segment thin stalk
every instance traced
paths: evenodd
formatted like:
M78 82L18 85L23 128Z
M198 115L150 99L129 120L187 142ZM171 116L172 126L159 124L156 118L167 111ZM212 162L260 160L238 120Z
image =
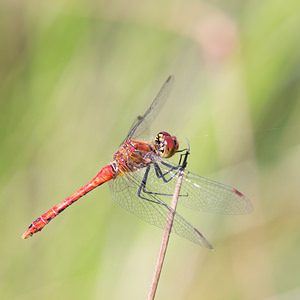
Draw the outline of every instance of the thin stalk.
M165 256L170 235L172 227L175 214L182 182L185 168L187 163L187 158L189 154L189 144L185 156L184 161L181 167L181 169L176 185L174 193L172 199L165 227L158 256L149 292L147 300L152 300L154 299L158 284L163 264Z

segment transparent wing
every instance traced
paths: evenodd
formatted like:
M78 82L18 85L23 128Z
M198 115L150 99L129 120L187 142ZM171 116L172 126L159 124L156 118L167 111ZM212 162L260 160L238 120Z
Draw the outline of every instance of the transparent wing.
M167 217L170 209L168 205L156 194L152 193L151 188L153 188L148 180L145 191L141 191L140 196L138 193L139 188L146 169L144 168L133 172L129 172L124 175L120 175L115 179L111 180L109 183L113 198L124 208L143 220L151 224L161 228L165 227L167 221ZM172 229L173 232L205 248L213 249L209 242L204 238L200 232L177 213L175 213Z
M185 170L180 194L178 203L188 208L198 211L221 214L245 214L249 213L253 210L252 205L249 199L235 188L229 186L197 175ZM160 160L156 162L163 174L167 174L163 177L170 182L165 183L162 178L158 178L153 167L148 177L151 178L152 184L155 188L154 192L158 192L168 194L174 190L178 176L177 166L166 160L158 159Z
M150 126L152 122L156 117L165 102L165 101L169 95L172 89L174 81L174 77L173 76L169 76L165 83L163 85L158 94L148 109L143 116L139 116L134 123L131 128L127 136L123 142L122 143L122 144L128 140L137 138L138 136L142 135L145 130Z

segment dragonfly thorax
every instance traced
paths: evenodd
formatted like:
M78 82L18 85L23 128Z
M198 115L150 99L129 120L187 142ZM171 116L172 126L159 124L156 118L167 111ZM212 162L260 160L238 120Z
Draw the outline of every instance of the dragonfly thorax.
M154 141L154 144L156 152L158 152L159 155L164 158L169 158L173 156L176 152L178 149L179 145L175 136L171 136L169 133L165 132L159 132L156 137Z

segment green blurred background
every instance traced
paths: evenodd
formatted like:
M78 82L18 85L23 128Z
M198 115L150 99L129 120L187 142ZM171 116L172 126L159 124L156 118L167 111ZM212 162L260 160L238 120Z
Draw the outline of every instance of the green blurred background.
M300 138L300 4L299 0L235 1L117 1L0 1L0 160L0 218L1 232L0 263L0 299L146 299L161 239L162 231L143 222L120 208L112 199L107 184L93 191L57 218L39 234L25 241L20 237L33 220L89 181L108 163L137 115L144 112L169 74L175 74L175 84L171 97L153 125L150 138L162 129L175 134L184 147L187 136L191 145L189 168L192 172L236 187L251 199L255 210L249 216L226 216L203 214L179 208L180 212L200 230L217 249L213 253L174 235L171 239L156 299L300 299L300 222L299 218Z

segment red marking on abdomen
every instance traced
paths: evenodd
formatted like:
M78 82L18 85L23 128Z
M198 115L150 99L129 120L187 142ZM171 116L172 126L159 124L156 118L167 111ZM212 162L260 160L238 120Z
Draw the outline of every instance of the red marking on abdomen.
M35 220L28 228L23 235L22 238L25 239L37 232L42 230L51 220L59 214L65 209L93 189L110 180L114 178L115 172L110 164L99 172L95 178L93 178L90 182L73 194L55 206Z

